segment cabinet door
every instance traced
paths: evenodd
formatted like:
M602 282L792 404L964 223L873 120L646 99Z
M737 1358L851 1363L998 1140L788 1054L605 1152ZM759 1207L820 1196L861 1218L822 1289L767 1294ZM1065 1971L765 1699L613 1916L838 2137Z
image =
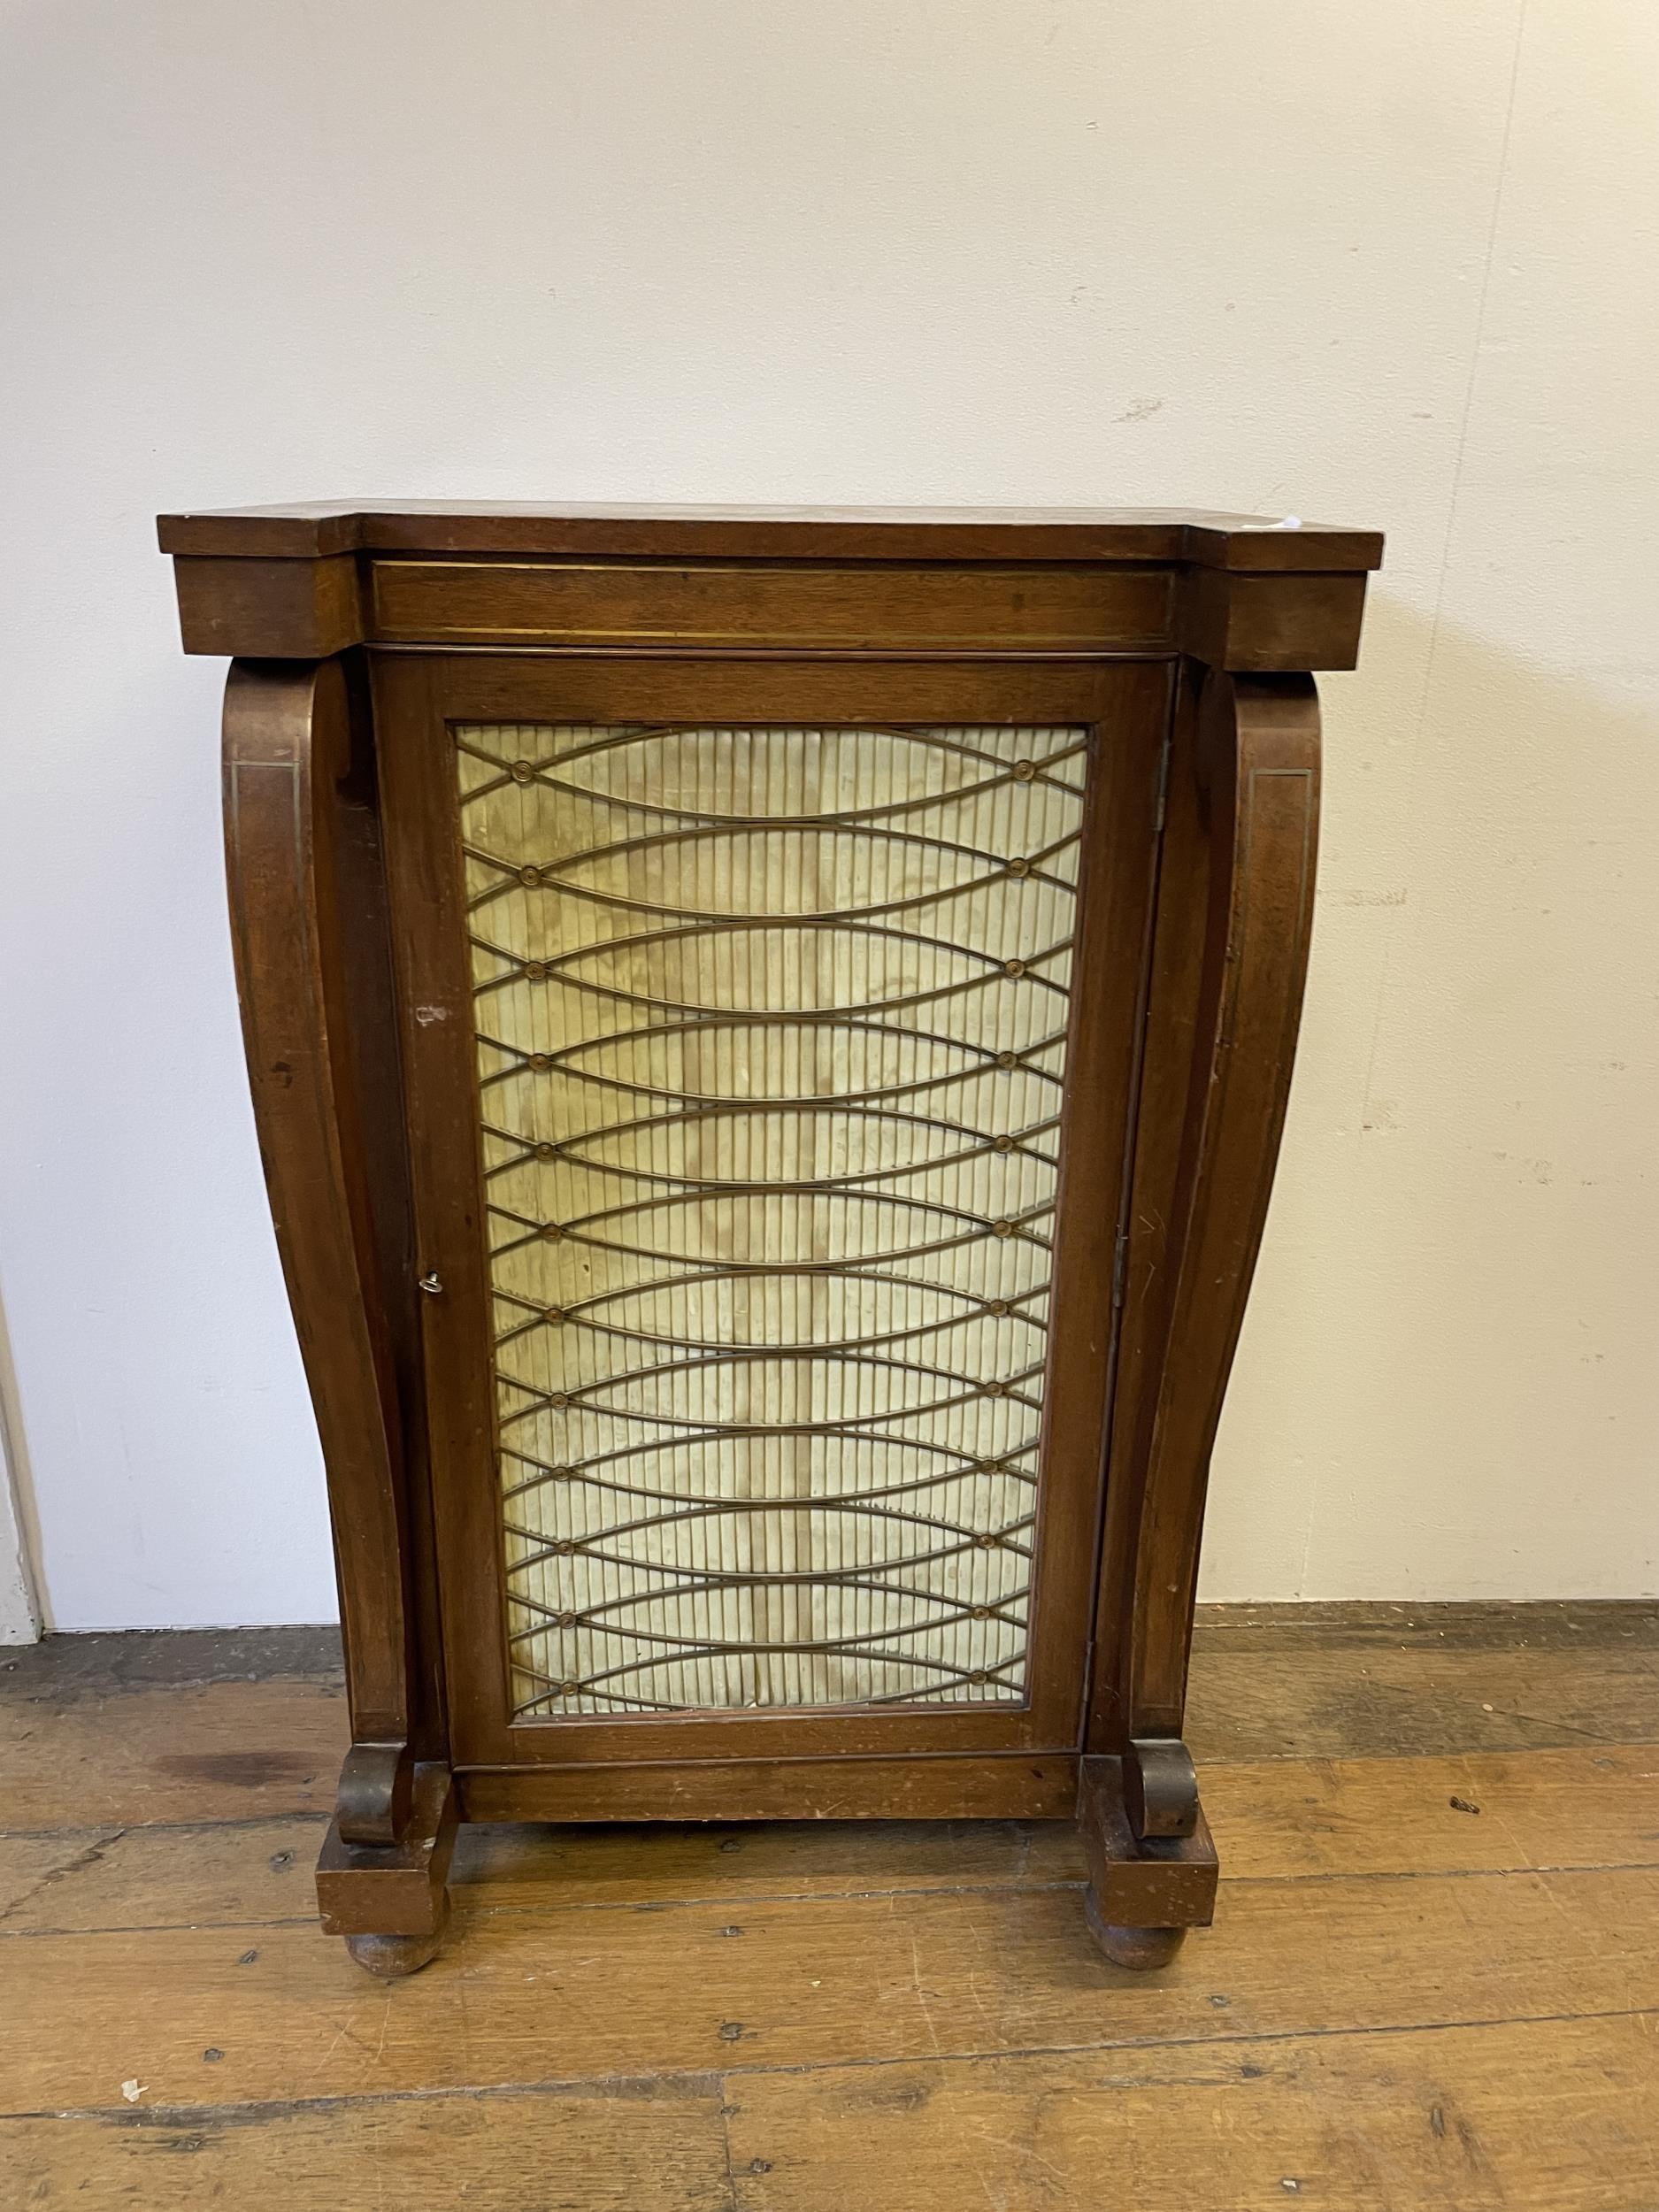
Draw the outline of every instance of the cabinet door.
M411 654L377 663L377 707L411 1113L438 1577L457 1763L476 1767L791 1761L952 1754L978 1762L1076 1749L1094 1580L1126 1127L1137 1055L1169 675L1162 664L1042 661L967 664Z

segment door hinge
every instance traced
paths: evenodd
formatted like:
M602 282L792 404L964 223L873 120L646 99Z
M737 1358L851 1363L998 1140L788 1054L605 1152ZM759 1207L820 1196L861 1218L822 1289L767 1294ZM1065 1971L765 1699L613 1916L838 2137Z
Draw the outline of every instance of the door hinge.
M1124 1299L1128 1237L1125 1230L1120 1233L1117 1240L1114 1253L1111 1293L1111 1304L1114 1309L1121 1308Z
M1166 733L1161 748L1156 793L1154 827L1155 834L1163 832L1166 818L1168 784L1172 745L1172 734Z

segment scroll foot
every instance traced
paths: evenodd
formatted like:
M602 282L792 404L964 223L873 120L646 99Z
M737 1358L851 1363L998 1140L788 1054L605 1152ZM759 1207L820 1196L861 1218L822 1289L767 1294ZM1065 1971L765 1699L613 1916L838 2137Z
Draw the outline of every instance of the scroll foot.
M1181 1803L1181 1793L1131 1789L1146 1825L1171 1828L1190 1820L1190 1832L1137 1833L1125 1802L1125 1760L1113 1756L1089 1756L1083 1761L1077 1815L1090 1871L1085 1910L1089 1931L1104 1955L1119 1966L1147 1971L1171 1962L1189 1926L1207 1926L1212 1918L1217 1877L1217 1856L1194 1793L1189 1804ZM1178 1778L1184 1753L1168 1770ZM1148 1816L1148 1799L1156 1809L1156 1819Z
M344 1938L352 1958L367 1970L388 1978L413 1973L430 1962L439 1947L448 1911L447 1877L457 1830L459 1803L448 1766L434 1762L415 1768L410 1813L397 1844L382 1849L348 1843L341 1836L338 1820L329 1829L317 1868L317 1889L323 1931Z

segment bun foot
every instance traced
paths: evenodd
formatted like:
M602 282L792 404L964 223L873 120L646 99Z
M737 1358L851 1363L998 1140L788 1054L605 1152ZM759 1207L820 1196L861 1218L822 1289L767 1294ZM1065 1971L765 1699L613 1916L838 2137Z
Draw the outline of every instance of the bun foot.
M372 1974L383 1978L403 1978L417 1972L430 1963L441 1947L442 1926L426 1935L396 1935L365 1933L348 1935L344 1939L348 1952L356 1963Z
M1110 1924L1102 1920L1092 1890L1086 1894L1085 1916L1094 1939L1106 1958L1118 1966L1139 1971L1153 1970L1169 1964L1179 1952L1187 1932L1182 1926L1136 1927Z

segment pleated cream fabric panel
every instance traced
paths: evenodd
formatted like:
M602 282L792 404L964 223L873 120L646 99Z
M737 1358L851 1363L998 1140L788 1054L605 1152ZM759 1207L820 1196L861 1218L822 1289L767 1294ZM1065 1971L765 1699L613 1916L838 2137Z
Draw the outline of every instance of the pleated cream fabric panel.
M1077 728L601 728L549 724L455 729L472 957L514 1709L518 1717L852 1703L1018 1702L1023 1694L1085 746Z

